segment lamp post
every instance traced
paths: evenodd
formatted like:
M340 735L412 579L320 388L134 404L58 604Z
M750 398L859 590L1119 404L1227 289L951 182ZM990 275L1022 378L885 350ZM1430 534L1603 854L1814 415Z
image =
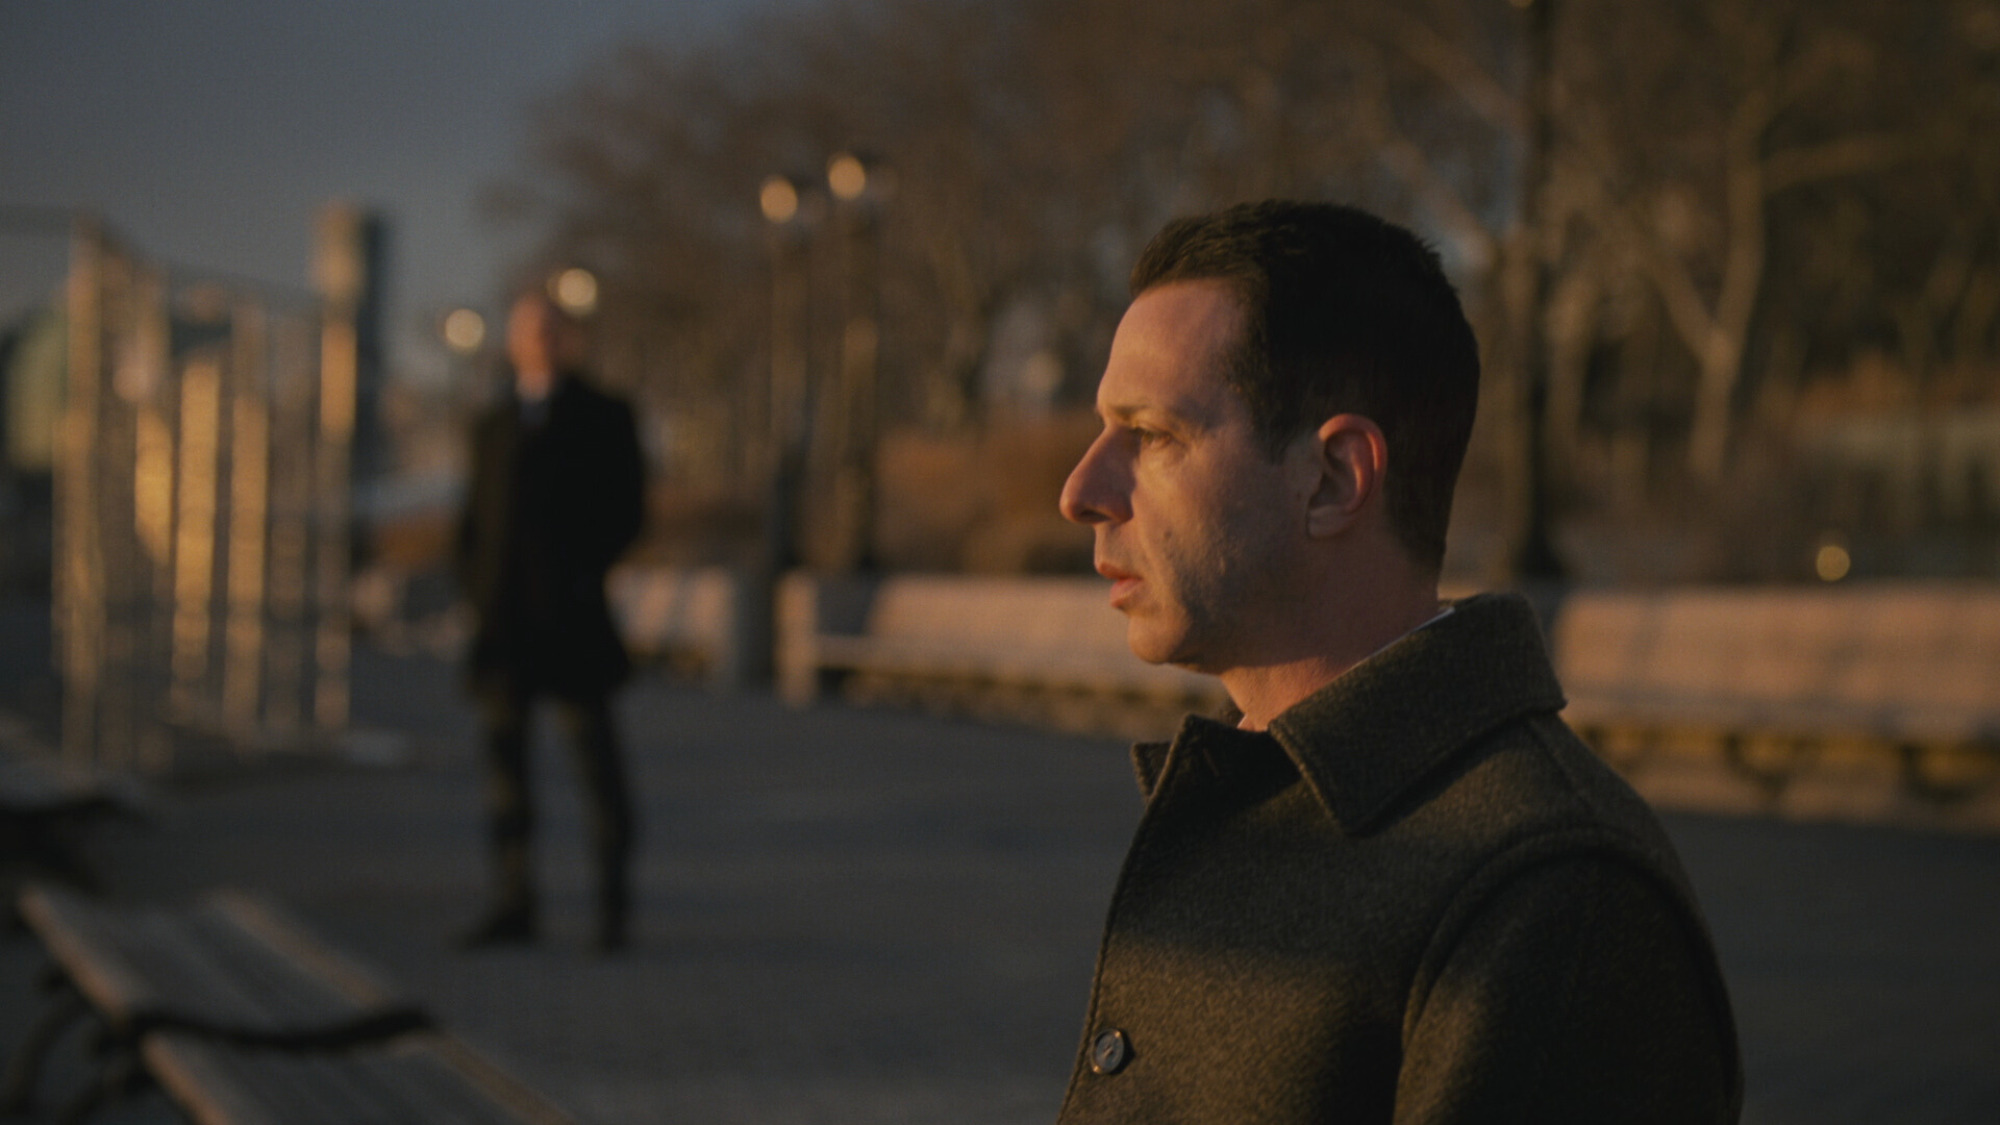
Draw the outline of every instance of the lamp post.
M1516 358L1525 428L1521 525L1512 563L1517 582L1546 589L1563 580L1567 572L1551 535L1550 493L1552 480L1548 429L1549 353L1546 319L1552 282L1547 231L1552 218L1549 192L1555 136L1553 56L1556 0L1510 0L1526 17L1528 137L1526 157L1523 162L1524 240L1517 252L1526 257L1516 267L1526 270L1527 307L1519 313L1521 339Z
M759 185L758 206L767 226L767 248L771 271L770 314L770 369L764 397L765 414L760 461L764 493L760 542L738 606L729 680L740 686L771 681L778 640L778 585L797 559L796 512L806 427L805 259L799 230L802 198L797 183L784 175L770 175Z
M479 356L488 339L489 331L486 317L473 308L461 306L444 313L435 322L436 334L448 353L445 397L453 424L460 424L475 411L485 389L477 378Z
M840 570L871 570L874 566L875 449L877 436L878 336L876 277L876 205L880 171L852 152L834 154L827 165L827 181L839 219L842 247L842 328L837 403L839 444L834 485L838 535L834 559Z
M881 195L879 169L854 153L841 152L828 159L823 182L772 174L761 183L757 200L766 225L771 275L770 374L766 397L768 414L762 463L766 488L761 551L742 609L738 649L748 676L767 676L778 635L778 587L783 573L800 561L800 503L808 461L818 432L831 456L830 541L815 535L813 559L841 571L872 570L878 363L875 242L875 207ZM809 370L809 327L813 312L808 286L812 229L830 199L840 245L839 361L834 376L816 387Z
M768 445L765 462L767 491L765 511L764 562L774 577L797 561L796 497L804 460L808 413L805 254L799 229L801 202L798 186L787 177L776 175L766 178L759 192L760 208L768 224L771 273L770 376L768 390Z

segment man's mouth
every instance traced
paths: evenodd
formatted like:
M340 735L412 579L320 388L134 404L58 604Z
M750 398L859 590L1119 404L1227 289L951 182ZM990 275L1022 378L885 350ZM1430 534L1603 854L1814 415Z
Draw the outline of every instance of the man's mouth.
M1114 583L1110 592L1110 604L1115 608L1123 608L1123 604L1137 588L1140 580L1138 575L1113 564L1101 561L1096 563L1097 572Z

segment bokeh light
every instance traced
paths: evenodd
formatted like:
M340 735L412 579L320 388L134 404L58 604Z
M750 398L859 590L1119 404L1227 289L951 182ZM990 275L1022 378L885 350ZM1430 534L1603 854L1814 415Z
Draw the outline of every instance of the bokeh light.
M477 312L468 308L460 308L452 311L444 317L441 333L445 343L452 351L461 355L471 355L485 342L486 327L484 318Z
M1852 566L1851 556L1845 546L1837 542L1829 541L1822 543L1818 548L1815 559L1815 571L1822 581L1830 583L1839 581L1847 576Z
M827 172L829 188L835 197L846 202L851 202L860 198L867 189L868 173L865 165L859 158L849 153L839 153L829 160Z
M760 189L759 202L764 217L771 223L780 224L790 221L798 212L799 200L797 190L790 180L783 176L774 175L767 178Z
M551 282L551 295L560 307L573 316L583 317L591 314L596 309L599 293L598 281L589 270L573 266L558 273Z

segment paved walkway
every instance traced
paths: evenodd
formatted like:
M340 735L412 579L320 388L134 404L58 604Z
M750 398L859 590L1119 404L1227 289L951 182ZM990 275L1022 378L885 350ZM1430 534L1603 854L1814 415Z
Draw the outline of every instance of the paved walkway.
M123 895L168 898L224 881L272 891L339 943L379 964L433 1006L445 1023L592 1123L1040 1123L1053 1120L1078 1032L1099 923L1139 802L1120 745L837 706L792 712L761 696L722 698L648 681L623 701L646 818L635 949L610 960L587 953L588 881L577 806L558 739L545 731L543 857L553 935L536 949L463 956L448 950L448 936L477 912L483 878L470 715L441 664L364 654L356 685L361 719L409 740L403 766L273 769L177 792L164 829L107 835L97 859ZM1709 909L1735 996L1750 1071L1750 1123L1997 1122L2000 1110L2000 840L1676 816L1668 821ZM13 1046L28 1015L33 947L18 938L0 945L0 1050ZM140 1101L102 1119L109 1125L170 1120L161 1104Z

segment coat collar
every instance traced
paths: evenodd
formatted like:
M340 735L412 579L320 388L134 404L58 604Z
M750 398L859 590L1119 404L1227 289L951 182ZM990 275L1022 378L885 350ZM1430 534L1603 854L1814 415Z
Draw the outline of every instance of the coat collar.
M1242 732L1218 720L1190 716L1172 743L1139 744L1133 751L1141 786L1150 796L1177 760L1198 756L1218 765L1217 756L1254 755L1253 745L1278 746L1346 833L1364 833L1403 795L1466 745L1504 724L1533 714L1558 712L1565 704L1530 604L1515 594L1480 595L1457 603L1451 614L1404 637L1275 718L1267 733Z

